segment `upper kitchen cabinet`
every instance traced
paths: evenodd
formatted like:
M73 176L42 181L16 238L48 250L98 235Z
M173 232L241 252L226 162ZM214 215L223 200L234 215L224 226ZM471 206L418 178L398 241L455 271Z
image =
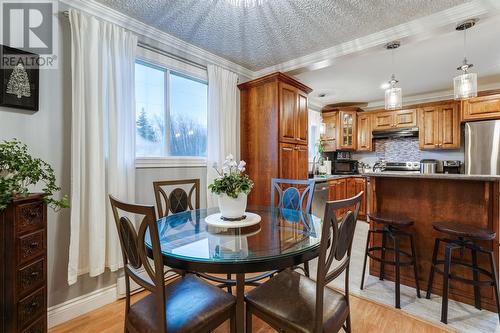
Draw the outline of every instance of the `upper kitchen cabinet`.
M461 136L460 131L460 121L459 104L455 102L446 104L429 106L423 107L419 109L419 145L421 150L450 149L456 149L460 148L460 140Z
M357 116L357 151L372 151L372 130L371 128L372 124L371 115L370 113L360 112Z
M375 112L372 117L372 131L379 131L391 129L408 128L417 127L417 109L404 109L406 110L392 111Z
M461 106L462 110L462 121L472 121L481 120L496 119L500 119L500 94L493 94L491 95L481 96L463 101Z
M339 111L339 129L338 150L355 150L357 137L356 138L357 124L357 111Z
M307 144L308 134L308 116L307 93L298 88L294 85L282 82L279 82L279 88L280 112L279 116L280 120L280 141L298 144Z
M323 112L322 115L322 121L324 125L325 129L324 133L321 135L321 139L322 139L325 152L332 152L336 151L337 145L337 122L338 112Z
M270 186L272 178L278 178L307 179L308 173L307 139L308 135L308 95L312 90L293 78L281 73L275 73L239 85L241 103L240 123L241 141L241 158L247 162L247 173L254 182L254 189L249 196L249 204L260 205L270 205Z
M323 123L325 124L325 133L322 138L324 141L325 147L325 151L346 150L355 150L357 143L357 113L361 109L354 107L327 107L322 110Z

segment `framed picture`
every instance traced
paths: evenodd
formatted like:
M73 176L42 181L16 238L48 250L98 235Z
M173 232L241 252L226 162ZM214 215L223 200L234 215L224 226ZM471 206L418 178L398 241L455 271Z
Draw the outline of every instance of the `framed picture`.
M1 62L0 63L0 106L10 107L34 111L38 111L39 107L39 76L38 55L28 52L2 45L1 44L0 49Z

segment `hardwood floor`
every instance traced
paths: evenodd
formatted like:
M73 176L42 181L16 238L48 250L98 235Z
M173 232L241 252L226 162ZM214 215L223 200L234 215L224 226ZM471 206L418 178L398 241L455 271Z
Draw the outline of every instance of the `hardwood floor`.
M408 316L400 311L384 306L356 297L351 296L352 328L353 332L380 332L389 333L394 332L417 333L427 333L450 332L436 326ZM49 330L49 333L77 333L82 332L119 333L123 333L124 307L124 300L120 300ZM269 333L276 332L263 322L254 317L254 333ZM229 326L226 322L214 332L217 333L225 333L229 332ZM145 292L133 296L133 302L145 296Z

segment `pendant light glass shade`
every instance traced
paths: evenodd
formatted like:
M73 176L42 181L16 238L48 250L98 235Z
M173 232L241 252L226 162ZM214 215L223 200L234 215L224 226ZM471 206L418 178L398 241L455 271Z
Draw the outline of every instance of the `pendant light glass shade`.
M402 108L402 89L395 85L400 81L396 80L394 71L389 82L388 81L389 87L385 91L385 110L396 110ZM390 43L386 44L386 49L391 50L392 56L392 66L394 70L394 50L400 47L400 41L395 41Z
M388 110L394 110L401 109L402 107L402 88L392 87L388 88L385 92L385 109Z
M385 109L388 110L394 110L401 109L402 107L402 89L396 86L397 82L399 81L395 79L395 75L393 74L390 81L389 80L390 88L386 89L385 92Z
M470 73L464 72L463 74L459 75L454 78L454 96L455 100L460 100L472 98L477 96L477 73Z
M472 19L463 22L457 25L456 30L459 31L463 31L464 41L463 39L464 49L464 57L462 65L456 69L462 71L462 74L455 77L453 81L454 85L454 100L462 100L472 98L477 96L477 73L469 73L468 70L473 67L473 64L469 64L466 57L467 34L466 31L475 25L478 19Z

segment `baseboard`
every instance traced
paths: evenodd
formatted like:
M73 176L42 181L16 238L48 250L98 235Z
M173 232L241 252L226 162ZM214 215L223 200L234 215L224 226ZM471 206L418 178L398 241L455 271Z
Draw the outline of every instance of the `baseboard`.
M113 285L97 290L85 295L80 296L49 308L48 311L48 327L51 328L58 325L106 305L116 301L117 297L117 285L113 283Z

